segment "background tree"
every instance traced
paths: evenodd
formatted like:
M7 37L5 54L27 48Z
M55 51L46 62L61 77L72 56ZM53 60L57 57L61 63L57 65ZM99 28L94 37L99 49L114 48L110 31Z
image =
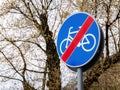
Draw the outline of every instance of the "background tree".
M0 77L3 77L2 81L8 81L10 79L16 80L22 83L24 90L36 90L35 87L37 82L42 82L46 81L44 80L45 78L42 79L46 73L48 73L46 69L46 62L40 57L41 53L37 53L42 51L37 47L37 45L35 43L27 41L29 39L27 38L32 36L26 36L28 32L28 31L23 30L25 31L23 34L17 25L17 28L15 28L14 26L14 30L12 27L12 31L11 32L10 28L6 28L6 29L2 27L0 33L1 37L0 52L0 59L1 57L0 64L1 62L0 69ZM18 38L27 39L27 40L19 41L17 40ZM37 89L39 89L41 88L40 84L38 87L37 85ZM33 33L29 35L33 35L34 31L30 30ZM44 57L45 60L45 58L44 54L42 54ZM29 29L27 28L29 27L25 28L23 29ZM24 41L28 43L26 43L22 42ZM7 78L8 80L5 79ZM17 32L16 30L17 29ZM14 33L11 33L12 32ZM5 68L2 68L3 67ZM44 84L43 85L44 87Z
M27 20L25 21L29 22L29 25L33 26L35 30L36 29L37 30L35 34L32 33L30 38L24 39L26 38L14 38L14 36L11 40L9 36L9 38L4 37L9 41L13 43L12 44L17 47L21 54L21 57L25 56L22 53L22 52L19 47L14 43L16 43L20 42L33 44L37 46L43 51L46 57L47 55L46 61L46 65L45 70L43 74L44 74L43 83L43 90L45 89L45 85L46 81L47 80L47 84L48 88L51 90L60 90L61 88L60 70L60 61L57 54L53 35L54 35L52 31L50 31L48 23L50 17L48 13L53 10L56 9L56 1L50 0L35 1L33 0L27 1L29 0L18 0L16 1L12 0L10 1L6 1L6 7L4 8L5 12L3 11L4 12L0 15L6 15L8 13L12 13L21 14L22 19ZM23 71L22 75L24 76L26 75L26 71L27 69L28 71L27 65L28 66L24 58L22 58L24 64ZM46 43L44 46L39 43L40 42L34 42L36 41L36 37L38 41L38 39L42 38L43 42ZM23 87L26 87L26 83L27 84L24 78L23 83L24 81ZM47 79L46 78L46 72L48 72L48 79ZM23 29L23 27L18 27L21 28ZM2 54L4 53L1 50ZM11 64L12 66L12 62L10 62ZM29 71L33 71L31 70L29 70ZM30 86L29 84L28 86ZM6 58L7 60L7 57Z
M12 15L16 14L21 16L20 20L16 20L13 24L9 22L10 26L18 27L18 25L22 32L23 30L24 32L22 34L18 34L22 37L13 37L11 38L7 36L11 33L7 31L11 29L10 28L6 30L6 34L5 34L1 31L2 35L4 35L4 40L1 39L1 41L13 42L10 44L12 45L19 51L19 55L22 57L20 53L20 51L23 53L24 58L26 58L26 55L23 50L30 46L30 48L28 48L28 52L34 44L35 47L31 50L35 50L39 48L39 49L42 53L39 57L44 57L44 59L42 58L42 60L39 58L33 58L42 61L45 61L43 67L44 65L43 74L42 72L43 77L42 82L42 90L46 89L45 88L46 81L47 81L47 85L50 90L59 90L61 89L60 70L60 62L58 56L56 52L56 49L54 41L56 37L56 33L58 32L59 25L71 14L76 12L83 11L87 12L94 16L102 29L103 29L105 38L105 47L103 55L102 54L103 57L97 65L92 69L86 73L85 74L86 79L84 81L85 88L88 90L92 83L98 81L98 77L109 68L114 64L118 62L119 60L119 52L120 46L119 48L120 38L119 29L120 29L119 25L120 15L120 4L119 6L120 1L118 0L102 0L104 1L98 0L89 0L91 1L85 0L63 0L44 0L40 1L36 0L19 0L15 1L13 0L9 1L7 0L6 7L1 11L3 11L1 15L6 17L5 15L9 13L13 14ZM27 72L27 68L28 64L27 62L25 67L25 62L23 62L24 61L28 62L29 58L30 59L30 55L28 59L21 59L24 65L23 66L22 68L24 72ZM8 59L8 52L6 55L6 51L1 49L2 51L1 53L4 57L3 53ZM34 85L31 85L27 80L27 82L30 86L34 87ZM32 71L34 70L36 73L36 70L33 69L28 71ZM29 29L28 28L30 29L26 32L25 31L25 29ZM24 45L26 47L23 49ZM20 50L18 48L16 47L20 47ZM46 78L47 76L48 74L48 79ZM27 74L29 76L30 74L31 73ZM29 31L29 35L27 34ZM24 74L25 76L26 78L26 74ZM40 66L39 69L41 70ZM36 55L38 56L36 52ZM21 43L23 44L18 44Z

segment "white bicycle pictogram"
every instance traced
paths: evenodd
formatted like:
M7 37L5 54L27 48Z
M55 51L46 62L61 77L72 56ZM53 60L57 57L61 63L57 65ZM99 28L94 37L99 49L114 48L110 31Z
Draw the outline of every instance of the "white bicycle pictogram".
M89 52L93 50L96 44L96 39L95 36L92 34L91 33L85 34L82 39L81 42L78 43L77 47L80 47L80 45L85 52ZM69 29L68 35L67 38L64 39L61 41L61 43L60 43L60 52L61 52L61 54L63 54L65 50L63 50L63 47L64 47L66 50L69 45L72 41L73 40L73 37L71 35L78 33L78 30L75 31L71 31L73 29L73 27L71 27ZM92 42L89 40L89 38L92 38L93 41L93 44L89 48L88 47L86 48L85 45L89 45ZM79 27L80 29L81 27ZM88 37L90 37L88 38ZM63 45L65 45L63 46Z

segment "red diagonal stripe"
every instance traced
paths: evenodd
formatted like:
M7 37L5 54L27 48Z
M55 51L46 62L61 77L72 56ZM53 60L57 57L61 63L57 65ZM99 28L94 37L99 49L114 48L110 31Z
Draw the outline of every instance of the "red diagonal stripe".
M93 23L94 19L91 17L89 15L83 24L79 31L76 35L73 40L65 51L61 57L64 62L66 62L74 50L77 46L78 44L81 40L91 25Z

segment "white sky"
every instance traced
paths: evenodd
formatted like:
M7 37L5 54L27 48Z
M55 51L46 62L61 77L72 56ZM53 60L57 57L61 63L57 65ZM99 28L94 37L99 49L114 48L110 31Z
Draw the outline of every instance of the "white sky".
M0 6L2 4L3 0L0 0Z

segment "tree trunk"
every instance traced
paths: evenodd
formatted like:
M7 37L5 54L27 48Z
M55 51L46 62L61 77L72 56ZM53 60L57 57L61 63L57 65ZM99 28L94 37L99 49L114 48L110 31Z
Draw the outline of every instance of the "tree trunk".
M49 29L49 27L47 21L48 20L46 14L41 14L40 18L41 16L41 22L43 33L43 37L45 38L46 44L46 48L47 62L48 74L48 78L47 85L49 89L50 90L61 90L61 84L60 73L61 75L60 68L60 60L57 53L56 47L54 41L53 37L52 39L53 34L52 33Z
M22 82L24 90L37 90L35 88L30 86L27 82Z
M106 47L106 57L109 58L109 41L108 32L109 26L110 25L106 24L106 45L105 43Z
M48 71L49 71L48 75L49 81L48 79L47 85L49 88L49 90L61 90L61 86L60 71L60 61L58 57L55 44L53 39L49 37L46 41L48 42L46 42L47 46L47 50L46 48L47 52L47 61L48 65L47 63L48 67Z

